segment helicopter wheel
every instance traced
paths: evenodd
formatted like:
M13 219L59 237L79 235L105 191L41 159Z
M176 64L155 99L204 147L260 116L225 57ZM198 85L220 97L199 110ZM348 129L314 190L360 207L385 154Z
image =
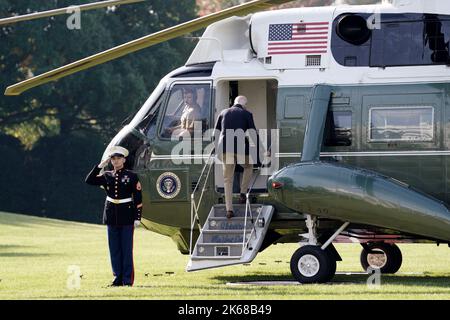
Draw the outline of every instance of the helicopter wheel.
M397 272L400 268L402 264L402 254L398 246L394 244L380 243L369 243L363 247L360 257L360 261L362 266L365 271L367 271L369 267L380 270L382 274L393 274Z
M298 249L293 255L291 259L290 264L292 274L297 281L304 284L315 283L325 283L330 281L333 277L336 271L336 261L330 250L322 250L320 246L307 245Z

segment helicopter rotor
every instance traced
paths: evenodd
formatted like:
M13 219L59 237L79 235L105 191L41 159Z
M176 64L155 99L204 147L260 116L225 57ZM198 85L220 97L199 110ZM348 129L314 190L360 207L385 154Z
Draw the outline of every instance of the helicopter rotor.
M52 81L56 81L62 78L70 75L116 59L132 53L149 47L198 30L220 20L237 15L244 15L270 8L275 5L291 2L293 0L255 0L242 4L186 22L157 32L137 39L93 55L31 78L10 86L5 90L5 95L10 96L16 96L30 89Z
M11 24L19 22L33 20L41 18L60 15L67 14L70 9L74 7L78 8L80 11L84 11L97 9L107 7L120 5L133 4L138 2L142 2L147 0L108 0L104 1L80 5L75 5L68 7L51 10L23 15L0 19L0 26L5 25Z

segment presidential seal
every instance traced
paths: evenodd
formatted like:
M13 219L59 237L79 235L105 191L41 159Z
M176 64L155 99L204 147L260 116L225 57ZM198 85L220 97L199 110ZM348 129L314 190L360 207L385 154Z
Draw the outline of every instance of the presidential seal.
M169 172L165 172L159 176L156 183L156 187L159 194L162 198L167 199L172 199L176 197L179 193L181 189L181 182L179 178L176 174Z

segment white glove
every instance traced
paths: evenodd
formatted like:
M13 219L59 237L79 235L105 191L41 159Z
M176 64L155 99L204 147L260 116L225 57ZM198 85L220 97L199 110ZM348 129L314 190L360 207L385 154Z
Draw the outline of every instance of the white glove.
M136 228L140 225L140 221L139 220L135 220L134 223L134 227Z
M102 169L107 166L110 160L108 157L107 159L106 159L102 161L101 162L98 166L98 168Z

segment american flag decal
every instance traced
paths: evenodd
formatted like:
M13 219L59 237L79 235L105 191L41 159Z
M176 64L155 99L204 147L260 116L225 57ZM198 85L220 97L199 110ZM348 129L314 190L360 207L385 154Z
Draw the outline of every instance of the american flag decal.
M268 55L293 54L320 54L327 53L328 34L329 24L328 22L303 22L305 23L287 24L269 24Z

